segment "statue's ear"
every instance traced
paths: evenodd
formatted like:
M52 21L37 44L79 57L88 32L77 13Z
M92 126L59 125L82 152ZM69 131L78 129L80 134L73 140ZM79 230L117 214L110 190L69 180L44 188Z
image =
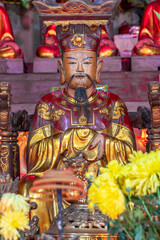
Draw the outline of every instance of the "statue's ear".
M103 64L103 58L102 60L101 58L97 60L97 67L96 76L96 80L95 80L98 85L100 82L100 74Z
M60 78L60 83L62 86L65 82L65 77L63 65L62 59L58 59L57 62L58 69L61 77Z

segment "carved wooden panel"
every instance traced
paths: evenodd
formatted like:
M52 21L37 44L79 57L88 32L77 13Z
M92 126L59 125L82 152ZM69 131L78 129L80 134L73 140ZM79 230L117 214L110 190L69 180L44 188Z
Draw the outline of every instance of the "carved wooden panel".
M147 151L156 150L160 150L160 83L158 82L150 82L148 85L148 96L151 109L151 126L149 130L148 131L148 140L149 140L147 144Z
M7 83L0 83L0 173L5 173L10 174L10 175L13 179L20 175L19 168L19 148L17 144L17 133L11 131L10 122L11 99L11 89L9 84Z

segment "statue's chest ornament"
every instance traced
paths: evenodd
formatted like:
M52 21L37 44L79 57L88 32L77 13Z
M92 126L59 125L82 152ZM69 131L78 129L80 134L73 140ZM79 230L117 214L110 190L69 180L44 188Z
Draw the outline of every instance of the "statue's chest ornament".
M74 107L71 111L71 125L94 125L95 123L94 111L91 110L91 107L90 107L86 110L89 111L89 119L87 119L85 111L83 105L79 108L78 107Z
M37 106L36 110L38 115L39 116L43 119L45 120L49 120L54 122L59 120L62 114L63 116L65 113L65 111L61 109L58 109L53 106L52 105L51 110L49 107L47 103L42 102Z

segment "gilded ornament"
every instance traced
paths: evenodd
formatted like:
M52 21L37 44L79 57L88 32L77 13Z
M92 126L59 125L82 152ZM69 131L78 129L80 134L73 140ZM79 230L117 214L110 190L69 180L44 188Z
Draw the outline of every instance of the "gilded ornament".
M97 43L94 39L92 42L93 47L94 46L98 45L97 44Z
M112 118L114 119L118 119L127 112L127 108L123 102L121 101L117 101L114 106L113 114Z
M0 165L3 173L5 173L9 168L9 146L7 145L0 145Z
M51 116L51 120L54 121L58 121L60 118L60 116L65 114L65 111L64 111L60 109L54 109L56 110L52 111Z
M60 103L64 106L66 105L66 101L64 100Z
M50 115L51 115L49 107L47 103L41 102L41 103L37 105L36 109L38 116L39 116L43 119L46 120L50 120Z
M55 14L57 15L61 14L62 16L65 15L77 15L84 14L82 15L95 14L105 14L110 15L112 11L114 1L112 0L110 1L108 1L102 5L98 6L86 5L88 4L73 1L67 2L58 7L56 6L48 6L45 4L41 2L36 1L33 3L39 13L40 16L44 15L47 16L51 14Z
M69 25L64 25L66 26L62 26L62 32L67 32L69 29Z
M66 46L67 44L68 43L64 40L62 43L63 46Z
M98 102L96 103L100 105L102 102L103 101L99 99L95 102Z
M104 114L106 119L109 120L110 120L112 116L111 111L111 106L107 107L104 108L99 110L100 115L101 114Z
M97 30L97 26L96 25L92 25L89 27L90 31L94 31L93 32Z
M79 124L84 125L88 124L87 123L87 119L84 115L80 117L79 120Z
M86 44L86 41L84 41L84 35L80 34L77 34L73 36L71 40L74 46L76 46L81 47L81 46Z
M60 97L60 93L56 93L55 96L56 98Z
M106 93L105 92L101 92L101 96L104 97L106 96Z
M50 111L48 104L43 102L42 102L37 106L36 110L37 110L38 117L39 115L42 119L46 120L57 121L60 119L60 116L65 114L65 111L61 110L62 109L57 109L53 108L53 105L51 110Z
M77 108L75 107L74 106L73 111L77 111Z

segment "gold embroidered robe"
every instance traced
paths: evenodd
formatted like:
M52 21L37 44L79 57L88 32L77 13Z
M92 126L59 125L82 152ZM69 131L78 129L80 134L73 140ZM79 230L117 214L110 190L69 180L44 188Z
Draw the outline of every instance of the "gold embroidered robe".
M135 139L130 122L126 106L118 96L112 93L94 90L88 100L90 105L89 121L87 122L82 110L80 115L75 104L75 100L69 95L66 89L45 95L37 105L29 137L28 146L28 158L27 162L28 170L28 174L21 179L20 188L20 193L25 196L29 195L33 197L37 198L39 194L34 194L29 191L33 181L45 171L49 169L69 167L69 159L75 156L79 156L81 154L87 159L85 163L86 167L85 170L96 176L100 166L105 166L110 161L116 159L123 164L127 163L128 156L135 148ZM32 211L32 215L36 215L39 217L40 221L41 232L46 231L54 216L57 215L57 206L56 202L50 203L37 200L38 206L37 210ZM96 161L96 158L98 149L97 145L93 150L89 148L94 138L99 133L103 134L105 138L105 153L102 160ZM66 207L68 203L64 203L64 207ZM41 197L40 192L38 197Z

